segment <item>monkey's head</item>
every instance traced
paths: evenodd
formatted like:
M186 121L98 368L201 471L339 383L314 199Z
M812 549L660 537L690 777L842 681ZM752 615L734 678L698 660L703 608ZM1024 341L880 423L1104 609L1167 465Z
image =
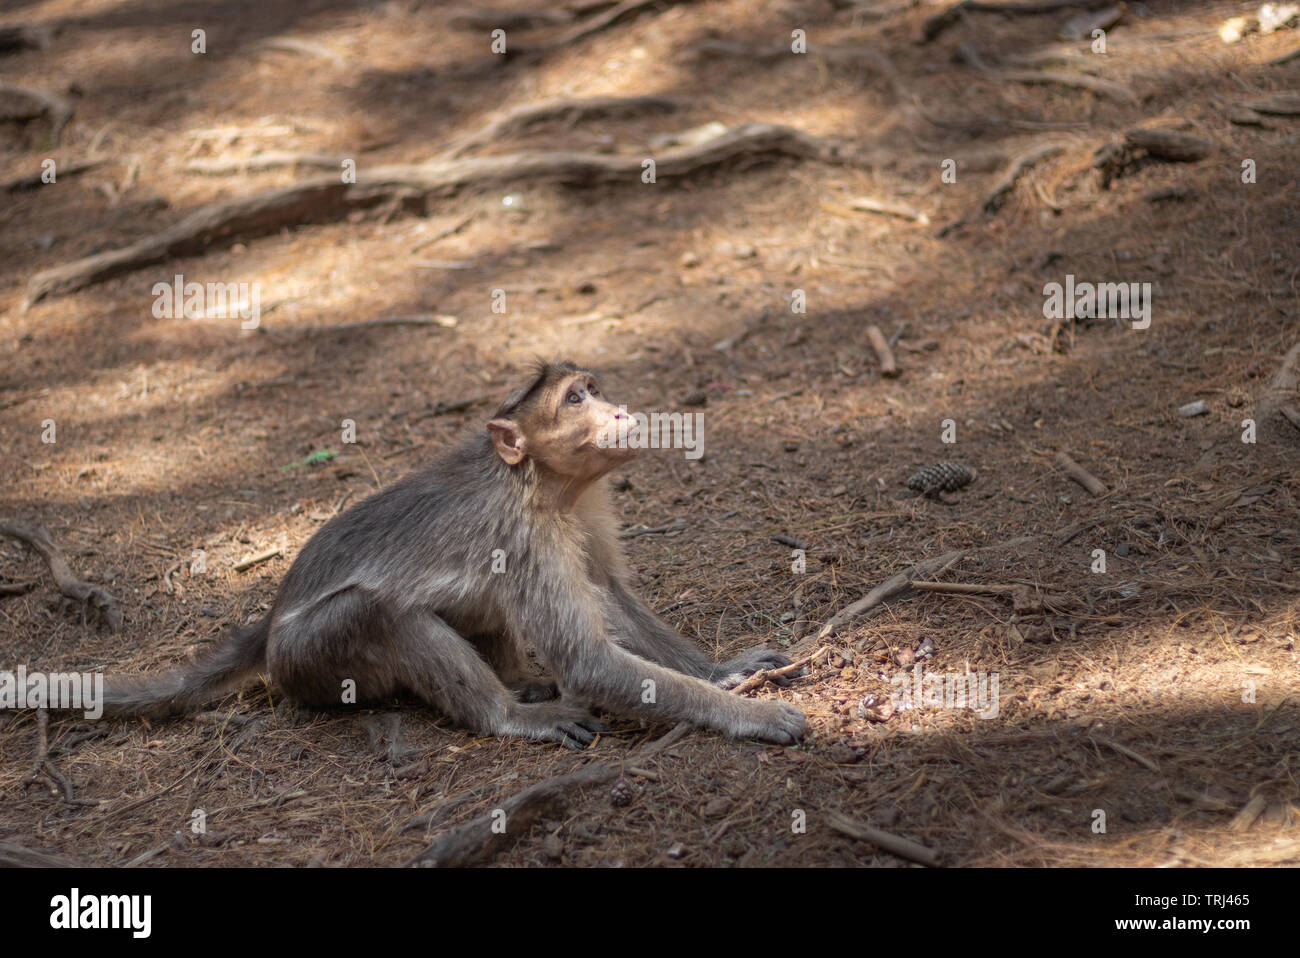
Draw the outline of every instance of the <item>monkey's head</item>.
M531 380L510 395L487 425L497 454L507 465L516 466L528 459L543 471L571 482L590 483L637 455L635 421L604 397L595 373L568 362L539 363Z

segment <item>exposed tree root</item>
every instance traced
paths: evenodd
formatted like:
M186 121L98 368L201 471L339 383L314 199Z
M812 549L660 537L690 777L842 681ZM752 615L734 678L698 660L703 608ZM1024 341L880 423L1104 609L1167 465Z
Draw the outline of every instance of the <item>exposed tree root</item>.
M1018 3L1010 2L985 2L981 0L961 0L961 1L930 17L923 24L921 42L926 43L934 40L969 13L992 13L1006 15L1045 14L1075 8L1090 9L1108 5L1114 0L1041 0L1037 2Z
M107 251L36 274L28 283L25 308L49 296L65 294L173 257L201 253L209 244L237 237L263 236L286 227L337 220L356 210L398 202L422 209L431 194L460 187L499 185L520 181L555 181L584 186L603 183L641 184L643 157L555 151L455 159L436 159L423 164L385 166L359 172L357 183L343 183L336 174L316 176L294 185L269 189L244 198L203 206L169 228L117 250ZM656 177L674 178L745 157L786 156L839 164L858 164L862 160L849 145L812 136L787 126L747 122L706 141L665 151L656 157Z
M1015 69L1000 69L990 66L971 45L962 45L957 52L962 60L977 71L1002 82L1015 82L1033 85L1052 84L1087 90L1129 105L1137 105L1138 96L1129 88L1117 83L1083 74L1074 74L1051 70Z
M444 154L449 157L458 157L492 141L521 134L531 127L544 122L560 121L572 125L592 117L601 116L625 117L674 111L681 106L680 99L668 96L648 95L631 97L602 96L578 99L568 98L555 98L543 100L510 109L478 129L454 141Z
M633 767L680 740L693 726L683 721L662 737L642 747L623 760L588 765L575 772L539 782L503 801L496 815L485 814L465 824L450 829L438 835L432 844L406 864L427 867L451 867L472 864L487 859L504 850L524 835L540 817L566 805L568 791L583 786L602 784L623 775L629 766ZM504 831L494 828L498 821L502 823Z
M99 610L112 631L119 631L123 624L123 618L112 596L104 589L77 578L44 527L28 527L14 522L0 522L0 535L5 535L22 540L38 552L45 561L60 592L67 597L91 604Z
M51 127L50 140L57 145L64 129L73 116L74 109L70 100L47 91L0 81L0 120L24 122L44 117Z

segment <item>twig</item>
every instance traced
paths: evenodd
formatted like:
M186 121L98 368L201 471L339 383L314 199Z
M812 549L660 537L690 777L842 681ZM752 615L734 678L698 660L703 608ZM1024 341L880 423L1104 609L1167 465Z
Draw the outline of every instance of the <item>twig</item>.
M1072 480L1079 484L1094 496L1105 496L1108 490L1104 483L1081 466L1067 453L1063 450L1058 452L1054 460L1055 465L1059 468Z
M942 864L938 853L918 843L867 825L852 819L837 811L828 811L826 815L827 824L836 831L855 839L868 842L897 856L931 867L938 867Z
M209 175L254 172L286 167L304 167L339 170L347 157L340 155L309 152L279 151L262 151L249 157L195 158L186 163L186 171Z
M1199 810L1223 812L1232 811L1235 806L1224 800L1201 794L1192 789L1184 787L1176 787L1172 790L1176 796L1192 802Z
M498 116L478 129L454 141L444 154L449 157L459 157L477 147L518 134L539 123L562 120L571 126L594 116L628 117L646 114L665 113L678 109L682 103L677 98L659 95L627 97L603 96L576 99L566 97L552 98L515 107Z
M828 638L837 628L852 619L872 610L894 596L909 590L914 579L937 574L954 564L968 554L987 550L1016 548L1033 541L1034 536L1018 537L1005 543L973 549L955 550L934 558L924 560L893 576L873 589L870 593L841 610L824 624L817 636L818 641Z
M899 372L893 352L879 327L873 324L867 327L866 332L868 340L879 359L881 367L881 376L888 378L899 376Z
M1267 807L1267 799L1261 794L1256 794L1237 814L1228 825L1230 831L1243 831L1251 827Z
M1014 585L954 583L943 582L914 580L909 583L911 588L922 591L957 594L984 594L993 595L1010 594L1015 591L1018 587Z
M922 225L929 225L930 219L928 215L905 204L880 200L869 197L859 197L850 202L850 207L855 210L880 214L910 220Z
M827 651L827 647L821 646L816 651L792 662L788 665L771 670L761 669L748 677L742 682L731 690L735 694L744 694L760 687L768 681L784 677L797 672L805 667Z
M233 571L242 571L278 556L283 552L282 547L276 546L259 553L243 558L233 566Z
M37 753L32 768L20 781L20 786L25 787L44 778L43 768L49 757L48 712L45 708L37 708L36 715L38 734Z
M112 631L119 631L123 625L123 617L110 593L104 589L77 578L45 529L39 526L32 528L16 523L0 521L0 535L7 535L24 541L42 556L61 594L82 602L87 602L98 609Z
M662 534L679 529L685 526L686 520L682 518L678 518L671 522L658 527L638 529L625 529L621 534L621 539L631 539L646 535Z
M1081 522L1071 527L1063 532L1057 542L1057 546L1060 547L1068 544L1084 532L1089 531L1102 523L1102 519L1093 519Z
M1136 762L1151 771L1160 774L1160 769L1156 763L1137 752L1115 741L1093 735L1093 741L1099 744L1103 744L1120 754Z
M589 765L575 772L545 780L535 784L500 803L497 810L504 814L507 831L498 833L493 828L500 816L487 814L442 833L422 852L406 864L425 867L449 867L467 865L490 858L521 837L547 811L563 807L567 802L567 792L577 787L604 783L623 775L627 764L637 765L680 740L693 726L683 721L659 739L639 749L623 760Z
M293 331L300 335L324 334L353 331L367 328L413 326L450 328L456 324L441 316L401 316L397 317L383 317L331 325L325 324L301 327Z
M412 254L445 238L459 232L475 218L475 214L471 213L461 218L454 224L437 232L433 236L425 238L408 250Z

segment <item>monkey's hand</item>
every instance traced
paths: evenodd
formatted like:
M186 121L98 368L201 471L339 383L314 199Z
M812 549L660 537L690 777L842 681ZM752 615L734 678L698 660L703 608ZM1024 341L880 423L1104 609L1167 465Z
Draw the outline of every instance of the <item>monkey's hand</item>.
M806 725L805 714L798 709L781 701L753 701L746 703L751 707L746 710L744 716L730 732L734 737L759 739L785 745L794 743L803 735Z
M596 735L607 730L607 726L591 715L588 708L559 701L535 704L517 704L511 709L505 728L498 734L511 734L539 740L559 742L570 748L582 748L592 743Z
M716 666L710 680L722 689L730 689L738 685L748 676L762 669L778 669L790 664L790 659L779 652L763 648L752 649ZM779 685L788 684L788 676L773 680Z

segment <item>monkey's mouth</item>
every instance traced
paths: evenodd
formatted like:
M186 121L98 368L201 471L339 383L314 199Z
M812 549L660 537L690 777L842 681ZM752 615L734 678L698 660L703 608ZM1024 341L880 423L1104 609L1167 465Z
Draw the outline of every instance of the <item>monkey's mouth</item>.
M594 445L606 451L615 450L621 450L635 452L640 449L638 424L633 420L624 425L610 431L603 431L595 441Z

